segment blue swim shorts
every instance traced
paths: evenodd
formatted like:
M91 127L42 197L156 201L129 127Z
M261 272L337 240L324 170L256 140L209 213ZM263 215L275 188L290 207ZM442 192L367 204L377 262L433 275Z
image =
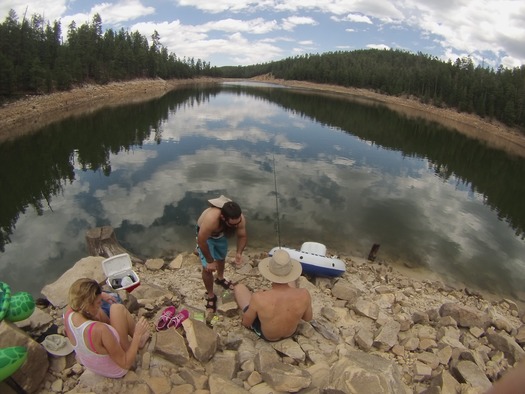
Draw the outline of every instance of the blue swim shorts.
M207 243L211 254L214 260L225 260L227 255L228 247L227 237L223 236L218 238L208 238ZM201 262L201 263L204 268L208 266L205 258L200 248L197 245L197 248ZM197 235L200 228L197 225Z

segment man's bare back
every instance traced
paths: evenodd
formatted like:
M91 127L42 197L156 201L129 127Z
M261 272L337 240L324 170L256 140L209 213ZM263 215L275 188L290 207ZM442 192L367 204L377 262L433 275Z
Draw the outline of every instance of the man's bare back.
M242 325L250 328L257 317L260 321L262 334L266 340L274 341L289 337L296 332L300 320L309 321L313 318L311 298L308 290L304 289L294 288L287 284L272 283L272 289L254 293L249 300L249 306L243 315ZM239 290L236 285L236 292Z

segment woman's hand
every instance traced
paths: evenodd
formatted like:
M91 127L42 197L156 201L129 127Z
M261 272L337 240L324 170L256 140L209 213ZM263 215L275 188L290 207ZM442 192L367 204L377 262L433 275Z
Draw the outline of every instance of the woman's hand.
M101 299L106 302L110 304L117 302L116 298L112 295L108 293L104 292L102 292L101 295Z

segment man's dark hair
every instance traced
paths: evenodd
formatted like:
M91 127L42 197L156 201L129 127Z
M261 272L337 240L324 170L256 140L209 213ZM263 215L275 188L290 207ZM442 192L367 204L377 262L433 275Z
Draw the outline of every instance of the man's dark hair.
M221 213L224 217L226 220L231 219L236 219L240 217L242 213L240 206L235 202L231 201L230 202L226 202L221 209Z

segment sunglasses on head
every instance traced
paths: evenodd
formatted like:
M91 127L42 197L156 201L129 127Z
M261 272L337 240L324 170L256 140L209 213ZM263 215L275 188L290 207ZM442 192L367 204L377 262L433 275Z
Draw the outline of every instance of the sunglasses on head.
M93 281L94 285L96 286L95 291L95 295L99 296L102 292L102 290L99 284L95 281Z

